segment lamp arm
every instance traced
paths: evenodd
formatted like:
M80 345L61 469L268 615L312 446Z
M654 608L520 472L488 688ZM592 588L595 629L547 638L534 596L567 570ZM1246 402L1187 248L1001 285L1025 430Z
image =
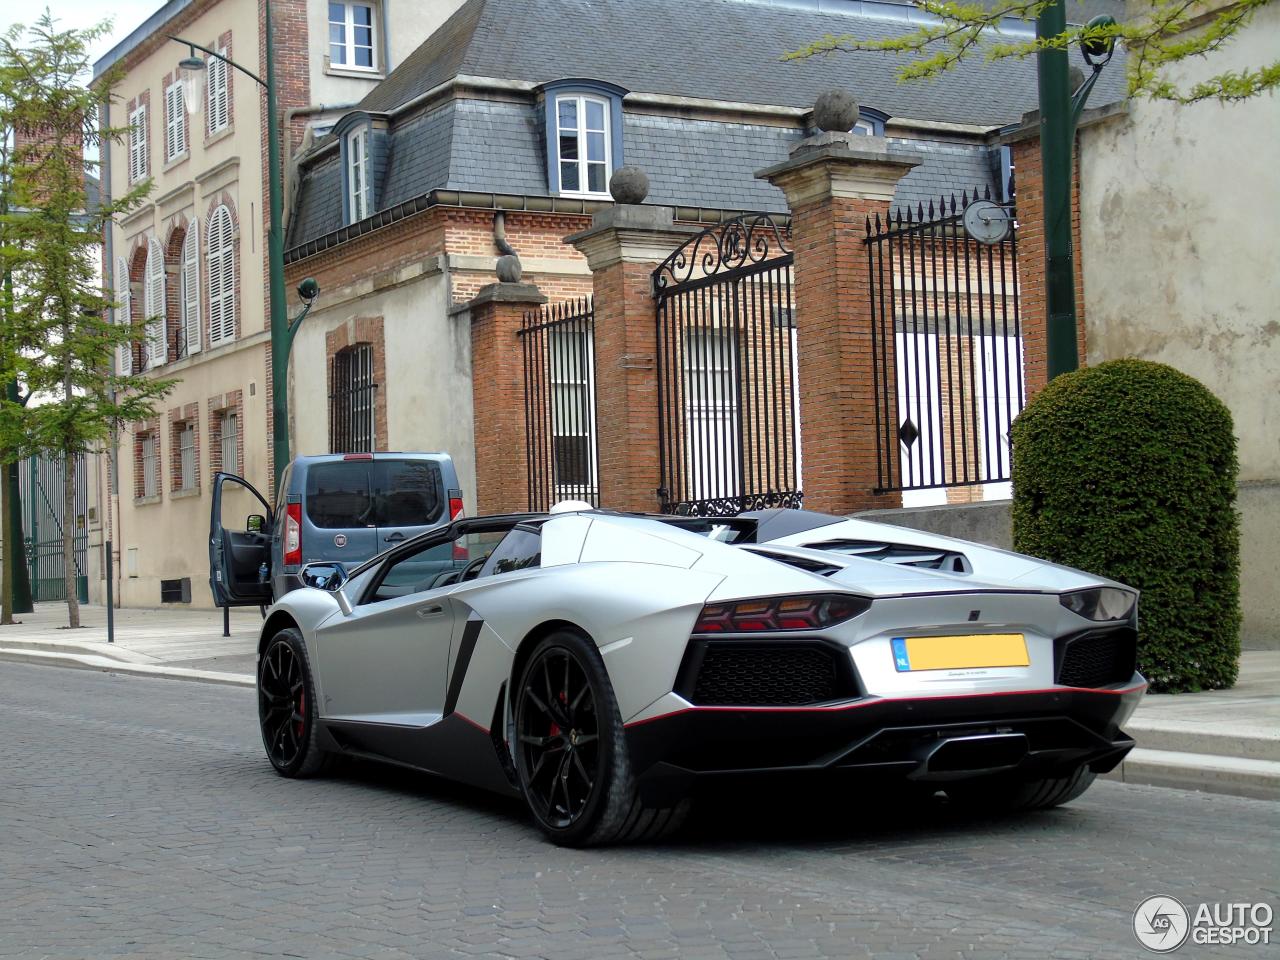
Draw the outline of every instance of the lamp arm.
M207 47L180 37L166 35L168 39L201 51L221 61L245 74L264 88L268 85L259 76L227 57Z
M306 302L300 314L289 323L287 334L291 345L297 330L309 312L312 306L312 302Z
M1088 98L1100 75L1104 64L1098 63L1092 65L1092 72L1071 97L1071 127L1074 132L1076 128Z

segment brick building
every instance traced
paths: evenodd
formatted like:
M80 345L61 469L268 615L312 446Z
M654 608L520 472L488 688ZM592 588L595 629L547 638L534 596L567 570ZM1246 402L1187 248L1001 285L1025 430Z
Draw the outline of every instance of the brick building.
M1036 102L1033 62L966 63L937 84L898 84L891 58L865 54L784 64L781 55L825 34L883 37L911 30L917 10L897 3L824 3L820 12L780 0L713 0L693 10L675 0L545 0L470 0L331 131L298 157L286 255L291 284L313 275L325 291L295 343L291 372L295 445L303 454L337 450L331 423L348 421L347 394L332 391L333 372L344 351L367 351L373 360L368 384L378 398L366 432L376 449L445 449L453 453L472 509L478 488L504 491L481 499L483 509L523 508L518 489L538 467L522 449L496 449L486 406L531 402L510 366L528 362L508 330L497 350L486 331L482 353L471 299L493 280L495 259L509 244L520 256L531 309L543 298L558 303L601 291L584 252L564 238L591 228L593 216L612 208L609 175L623 165L641 168L650 181L645 207L672 210L672 228L646 254L650 271L690 235L746 211L770 211L782 224L790 212L784 191L756 173L781 162L812 132L814 97L831 88L853 92L862 108L853 129L913 161L892 192L893 209L914 211L980 193L1008 201L1015 151L1002 137ZM760 438L716 423L742 417L742 407L717 402L675 419L713 444L737 445L735 477L760 460ZM700 336L707 362L688 391L714 393L720 380L743 382L733 364L716 360L726 335L713 319ZM623 411L599 398L588 413L601 422L588 440L603 476L611 471L602 430ZM1118 97L1121 72L1114 71L1094 91L1095 104ZM550 446L567 450L579 428L550 426ZM920 391L941 392L948 374L935 363ZM937 436L971 441L981 427L969 422ZM862 254L862 229L830 249ZM592 355L598 394L615 372L601 369L598 349ZM946 499L940 482L936 491L912 494L917 502ZM994 447L1008 420L986 425ZM971 377L975 362L965 354L954 366ZM576 485L595 489L595 473L583 471ZM658 430L652 412L638 408L625 415L645 418ZM1032 25L1010 20L1005 29L1026 34ZM671 506L650 495L634 506ZM634 355L654 367L652 346ZM937 338L920 327L911 344ZM836 362L798 356L798 365ZM694 470L724 472L718 461ZM1015 368L1021 343L1008 347ZM1000 300L1012 300L1012 279Z

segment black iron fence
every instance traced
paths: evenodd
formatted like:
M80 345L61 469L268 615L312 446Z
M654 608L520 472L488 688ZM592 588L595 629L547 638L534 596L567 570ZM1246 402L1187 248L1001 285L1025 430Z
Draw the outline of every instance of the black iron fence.
M792 263L788 222L755 213L709 228L674 252L652 275L656 301L659 452L661 483L658 494L664 512L704 516L732 515L744 510L778 506L798 507L802 501Z
M573 499L599 505L598 463L594 347L594 310L590 297L543 307L526 314L519 334L523 353L528 480L528 509L545 510L560 500Z
M968 486L1009 480L1010 471L1009 426L1025 402L1018 288L1016 224L999 243L983 244L969 237L962 224L964 207L979 197L964 194L867 220L865 237L873 313L873 380L875 385L879 491Z

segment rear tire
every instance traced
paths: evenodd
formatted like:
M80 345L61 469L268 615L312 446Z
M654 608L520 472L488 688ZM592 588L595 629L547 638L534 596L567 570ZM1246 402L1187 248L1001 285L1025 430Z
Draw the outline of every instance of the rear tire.
M683 824L689 805L685 799L668 808L652 808L642 803L632 775L623 725L612 686L595 643L571 631L557 631L539 642L525 664L513 695L515 767L522 792L536 823L555 844L576 847L657 839L673 832Z
M952 803L970 812L1020 813L1053 808L1078 798L1090 787L1096 778L1096 774L1083 765L1064 777L1033 780L1017 780L1006 777L990 777L953 783L944 787Z
M280 631L269 641L259 662L257 682L260 728L268 757L277 773L288 778L308 778L323 772L332 758L319 747L315 689L304 640L298 629L288 628Z

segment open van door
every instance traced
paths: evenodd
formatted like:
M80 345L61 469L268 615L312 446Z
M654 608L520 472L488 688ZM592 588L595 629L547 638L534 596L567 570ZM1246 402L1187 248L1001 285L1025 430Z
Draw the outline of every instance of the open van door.
M214 475L209 548L211 589L216 606L262 606L272 603L270 576L262 576L262 567L266 563L269 573L272 536L270 522L272 511L257 490L240 477L220 472ZM254 512L260 504L263 513Z

